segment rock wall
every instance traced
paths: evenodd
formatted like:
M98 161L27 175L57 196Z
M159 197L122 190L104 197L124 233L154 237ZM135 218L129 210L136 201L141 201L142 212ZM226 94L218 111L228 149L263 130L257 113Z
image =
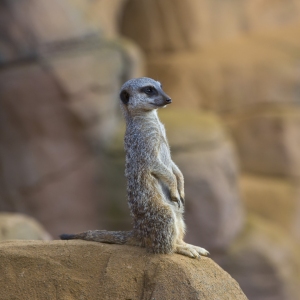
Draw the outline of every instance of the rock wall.
M128 0L124 8L122 25L120 27L122 33L136 41L147 53L167 52L199 49L215 42L234 38L246 34L263 30L275 29L292 23L300 18L300 3L296 0L281 0L277 1L259 0L254 0L239 1L231 0L222 1L214 0L189 0L185 1L175 0L166 0L162 2L158 0Z
M50 240L52 239L49 233L44 229L42 225L32 218L21 214L13 213L0 213L0 241L11 240Z
M69 4L77 9L81 16L85 21L90 26L96 30L100 30L106 37L114 37L119 36L119 20L127 0L95 0L91 1L81 0L67 0Z
M166 91L174 100L172 106L183 113L190 110L200 114L215 113L221 118L237 150L237 158L231 155L226 155L231 166L233 161L239 161L241 169L240 177L236 172L226 174L226 178L234 178L233 173L240 178L241 197L237 196L235 208L245 206L247 224L224 249L223 255L219 253L221 265L228 269L239 282L249 299L298 299L299 289L293 278L299 278L299 206L299 137L299 67L300 1L205 1L143 1L129 0L124 10L120 31L137 42L146 54L148 75L161 81ZM200 154L194 157L186 152L187 161L181 167L188 176L186 183L187 193L193 190L191 177L197 182L199 195L205 191L205 185L200 187L201 182L217 169L207 163L205 154L201 152L201 156L210 168L198 167L196 161L200 161ZM212 176L210 183L215 193L222 190L222 199L226 197L226 189L219 173ZM202 230L194 217L189 219L187 211L188 228L200 228L198 235L193 235L193 242L201 244L200 238ZM215 216L211 219L201 216L207 229L211 223L217 224L221 217ZM226 165L225 154L221 163L219 155L214 157L214 163L221 167ZM206 202L202 197L193 213L198 213ZM238 196L238 189L236 183L231 186ZM174 156L180 164L180 158L175 152ZM202 131L198 126L197 130L200 137ZM171 147L177 143L170 139ZM232 249L240 249L232 255ZM241 238L243 246L238 248ZM285 243L289 243L289 250L285 247ZM285 258L278 263L279 256ZM172 137L172 127L168 132ZM265 276L269 279L257 280ZM277 228L283 226L283 232ZM212 240L217 236L211 234ZM205 198L210 199L208 192ZM202 168L204 173L200 175Z
M239 283L241 287L249 299L262 300L266 299L283 300L295 300L300 299L299 291L300 267L299 246L281 227L274 224L254 215L250 215L247 222L244 230L240 237L232 244L225 255L216 259Z
M243 300L247 299L236 282L224 271L209 258L193 259L176 254L170 255L155 255L146 253L145 249L121 245L111 245L99 243L79 241L54 241L50 242L30 241L21 241L17 242L0 242L0 269L1 275L0 280L1 292L5 299L20 298L25 300L46 299L128 299L134 300L139 299L199 299L203 300L220 299Z
M4 1L0 7L0 17L3 24L0 47L1 60L0 79L0 163L1 167L0 186L0 210L21 212L34 216L55 236L63 232L81 231L105 225L100 215L107 215L105 208L108 197L104 188L102 168L104 161L101 149L112 135L119 122L118 91L121 84L130 77L138 75L141 69L139 52L132 43L121 40L109 40L101 36L85 20L80 12L76 10L66 1L31 1Z

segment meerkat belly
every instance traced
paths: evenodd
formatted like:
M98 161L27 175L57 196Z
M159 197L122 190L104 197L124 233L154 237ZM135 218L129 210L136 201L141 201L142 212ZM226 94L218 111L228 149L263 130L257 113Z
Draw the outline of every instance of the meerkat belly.
M172 168L172 162L168 145L164 143L163 142L160 146L159 157L160 161L164 164L167 169L169 169L170 173L173 173ZM172 204L171 199L170 193L170 189L163 181L159 181L158 183L163 195L163 201L169 203L167 204Z

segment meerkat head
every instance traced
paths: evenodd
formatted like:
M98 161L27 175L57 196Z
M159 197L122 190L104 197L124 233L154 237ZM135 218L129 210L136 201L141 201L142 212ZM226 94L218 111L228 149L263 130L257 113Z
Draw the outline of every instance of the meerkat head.
M141 113L150 111L159 108L164 107L172 102L171 98L163 91L161 83L150 78L143 77L141 78L131 79L124 84L121 89L120 94L121 103L123 108L127 111L133 113Z

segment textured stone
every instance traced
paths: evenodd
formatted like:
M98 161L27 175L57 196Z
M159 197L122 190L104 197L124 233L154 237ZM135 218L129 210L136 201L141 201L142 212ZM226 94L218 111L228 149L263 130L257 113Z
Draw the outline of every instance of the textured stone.
M48 234L42 226L36 221L34 219L24 215L11 213L0 213L0 241L17 239L28 240L50 240L51 238L50 234Z
M43 0L36 0L20 1L13 0L9 1L2 1L0 8L1 31L0 56L0 63L6 63L10 61L27 58L32 58L37 55L39 46L51 43L75 39L80 39L89 34L92 30L84 22L76 11L69 6L66 0L55 0L51 1Z
M145 250L137 247L104 244L84 241L22 242L0 242L0 283L3 299L20 298L25 299L121 299L185 299L226 299L230 300L247 299L235 281L209 258L203 258L196 260L177 255L159 255L147 254Z
M299 82L300 75L298 66L299 62L298 50L300 45L298 37L300 33L300 23L274 32L262 33L235 39L231 41L215 44L207 47L200 51L178 51L174 53L153 53L148 58L148 75L164 83L164 89L174 98L178 100L173 104L182 108L200 108L211 109L223 115L244 111L265 109L266 105L290 104L299 105Z
M55 171L60 170L63 166L71 165L81 157L86 150L84 146L80 144L80 135L74 131L75 124L71 116L62 104L64 100L51 75L38 64L27 64L21 66L3 70L0 74L1 120L0 138L1 140L1 157L4 174L9 173L6 177L7 184L11 184L16 187L25 187L36 183L40 177L48 176ZM24 175L23 171L28 172Z
M84 21L80 18L79 14L68 5L66 0L55 0L50 2L46 0L42 0L18 1L14 0L10 2L9 8L12 8L22 26L33 38L39 44L55 42L66 40L82 38L84 36L90 33L90 29Z
M71 95L75 95L89 89L99 90L103 89L109 91L122 73L123 69L121 51L109 43L101 42L96 40L95 44L86 42L81 44L81 50L80 45L75 49L69 48L68 51L60 51L54 55L49 55L45 57L44 62L60 84L60 85L64 92ZM84 47L90 47L87 49Z
M84 20L94 28L103 31L107 37L114 37L118 35L119 28L119 22L120 16L122 12L123 7L126 0L95 0L91 1L81 0L68 0L69 4L77 8L80 12Z
M295 0L291 0L287 1L283 0L278 1L258 0L249 0L244 2L244 17L247 21L244 23L247 29L257 30L266 29L272 29L277 28L281 26L286 25L299 20L300 6L299 1Z
M291 0L287 1L283 0L276 1L258 0L237 1L233 0L224 1L210 0L169 0L162 1L156 0L128 0L125 6L121 28L121 32L135 41L148 53L199 49L213 42L230 39L246 33L276 28L299 21L300 11L300 6L298 0Z
M259 216L264 219L272 222L283 228L288 232L294 235L295 227L295 221L299 218L297 210L298 196L298 189L296 184L288 180L289 179L267 176L263 176L244 174L241 178L240 183L242 198L244 201L246 210L249 212Z
M242 234L231 246L226 255L221 259L217 259L217 262L238 281L249 300L263 300L267 299L278 300L296 300L300 299L300 289L299 285L300 275L300 269L299 246L287 233L273 223L265 221L257 217L251 216Z
M126 50L116 43L113 43L98 39L95 39L78 44L74 49L71 47L43 56L43 65L53 77L59 89L66 99L66 104L72 114L82 127L91 144L100 147L111 137L117 125L119 89L122 78L130 74L124 72L125 65L131 65L124 58Z
M123 40L109 41L95 33L95 27L86 21L82 13L66 0L58 1L18 1L14 0L0 4L0 17L4 24L0 48L1 61L5 64L0 73L0 142L0 162L2 169L0 181L0 210L17 211L35 216L55 236L63 232L80 231L104 226L105 218L99 218L110 214L105 203L109 202L104 187L105 183L103 171L104 159L101 149L110 140L118 123L118 91L122 82L142 71L139 64L142 60L140 53L132 43ZM99 13L108 16L118 5L117 1L106 2L107 10Z
M277 107L239 116L231 123L231 127L239 152L243 169L249 172L253 172L266 175L293 176L299 177L300 173L300 154L298 150L300 146L300 109L292 107L276 108Z
M0 72L0 115L0 158L2 169L2 175L0 180L2 198L0 204L2 210L24 212L34 216L54 235L60 234L62 230L72 229L73 225L78 228L87 229L91 226L95 227L98 222L96 210L97 188L94 183L96 178L95 161L87 146L86 142L75 119L65 105L66 100L50 73L37 63L28 63L18 67L6 68Z

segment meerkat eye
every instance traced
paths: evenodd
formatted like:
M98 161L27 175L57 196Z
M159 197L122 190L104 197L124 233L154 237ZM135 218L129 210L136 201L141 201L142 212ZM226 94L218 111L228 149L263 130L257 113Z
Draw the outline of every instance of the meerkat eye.
M146 94L150 96L155 95L157 95L157 91L154 87L150 86L149 86L142 88L142 89L141 91Z

